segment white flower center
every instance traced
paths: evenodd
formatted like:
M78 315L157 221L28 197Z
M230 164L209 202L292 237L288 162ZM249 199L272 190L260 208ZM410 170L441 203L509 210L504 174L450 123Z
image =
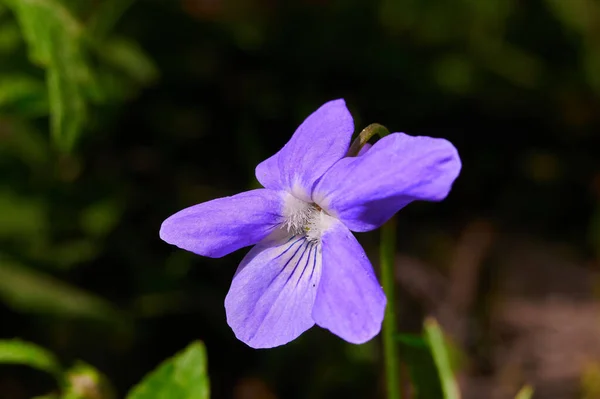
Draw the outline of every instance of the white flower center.
M309 241L318 242L325 230L331 226L335 219L322 210L317 204L311 203L298 199L290 194L286 194L284 201L284 216L285 220L281 226L291 233L298 235L304 235Z

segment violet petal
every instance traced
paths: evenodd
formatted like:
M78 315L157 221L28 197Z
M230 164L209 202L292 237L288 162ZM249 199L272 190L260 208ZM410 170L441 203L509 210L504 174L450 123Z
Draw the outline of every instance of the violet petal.
M287 235L276 240L269 238L255 246L243 260L233 280L225 301L227 321L237 338L254 348L270 348L288 343L314 325L311 313L321 273L321 256L317 244L309 242L302 236L291 236Z
M357 344L363 343L369 340L379 333L382 324L386 302L386 297L376 277L372 267L363 249L348 229L339 222L335 222L322 236L322 255L323 269L315 303L312 313L314 321L320 326L327 329L349 342Z
M344 157L349 147L351 137L354 129L352 116L347 109L343 99L338 99L325 104L304 120L291 138L280 151L257 166L256 171L256 177L263 186L270 189L285 190L294 194L297 198L310 202L312 190L315 183L334 163Z
M163 222L159 234L164 241L200 255L217 258L228 254L243 247L255 244L270 234L283 221L282 212L283 204L281 192L265 189L257 189L191 206L176 213Z
M378 141L365 153L359 157L345 158L336 163L323 177L316 186L312 196L315 202L333 216L337 217L351 230L360 232L372 230L379 227L399 210L414 200L440 201L446 197L461 168L461 163L456 150L451 143L443 139L410 136L403 133L393 133Z

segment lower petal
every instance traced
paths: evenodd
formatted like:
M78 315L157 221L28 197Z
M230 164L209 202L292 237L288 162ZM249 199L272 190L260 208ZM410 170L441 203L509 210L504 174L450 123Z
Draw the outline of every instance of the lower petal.
M368 341L379 333L383 319L386 302L386 297L376 277L372 267L364 251L352 234L342 223L336 222L322 235L322 259L323 265L320 283L312 314L316 324L331 331L348 342L358 344Z
M200 255L212 257L221 257L243 247L255 244L267 236L282 222L283 201L281 192L264 189L257 189L232 196L217 199L186 208L171 216L163 222L160 231L160 236L164 241Z
M270 348L288 343L314 325L311 314L321 273L321 255L319 245L308 241L302 236L287 236L271 237L260 243L249 252L240 265L225 300L225 305L228 323L233 330L237 338L254 348Z

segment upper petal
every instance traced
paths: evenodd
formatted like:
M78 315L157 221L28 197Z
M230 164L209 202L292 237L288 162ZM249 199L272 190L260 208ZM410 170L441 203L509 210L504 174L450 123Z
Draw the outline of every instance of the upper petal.
M259 164L256 169L256 176L259 182L266 188L287 190L300 199L310 202L312 190L315 183L334 163L344 157L349 147L350 141L354 128L352 117L347 108L343 99L338 99L324 104L307 118L298 128L288 143L276 154Z
M361 156L342 159L329 170L318 183L313 193L313 198L317 204L341 220L353 231L369 231L380 226L403 207L414 200L440 201L446 197L454 181L460 172L461 164L457 151L451 143L446 140L427 137L410 136L403 133L393 133L380 140Z
M314 321L320 326L325 328L349 342L358 344L366 342L375 336L380 331L386 303L386 297L377 279L370 263L364 251L348 229L338 221L323 233L322 240L322 271L320 283L312 313Z
M160 236L164 241L200 255L212 257L220 257L246 246L255 244L270 234L283 220L282 214L283 208L282 193L266 189L257 189L231 196L217 199L186 208L171 216L163 222L160 231Z
M289 342L314 325L311 314L321 271L321 255L317 244L309 242L302 236L286 236L276 240L269 238L255 246L243 260L233 280L225 301L227 321L237 338L254 348L268 348L282 345Z

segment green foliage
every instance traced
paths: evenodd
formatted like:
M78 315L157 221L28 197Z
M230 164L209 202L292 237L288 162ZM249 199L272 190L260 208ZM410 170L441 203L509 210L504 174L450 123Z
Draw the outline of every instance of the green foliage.
M408 370L412 387L413 387L415 399L434 399L443 397L441 386L434 361L429 348L422 336L406 334L398 334L400 352Z
M443 398L448 399L459 399L460 395L459 388L452 369L450 356L444 336L442 331L438 324L435 320L430 318L425 321L424 326L424 337L432 354L434 362L436 366L443 393Z
M0 364L14 364L25 365L43 371L50 373L56 377L61 377L62 369L59 363L52 353L32 343L16 339L12 340L0 340Z
M72 12L79 9L57 0L4 0L16 17L27 45L30 62L45 70L46 93L41 92L39 83L35 78L6 75L1 77L0 92L0 109L28 100L34 103L33 109L38 113L49 113L51 132L55 145L62 151L71 151L90 121L90 104L118 102L130 97L137 86L148 84L155 80L158 74L153 64L136 43L126 39L109 37L110 31L131 1L116 2L112 1L104 2L90 18L90 22L85 24ZM0 33L0 50L15 48L14 29L7 25ZM96 57L100 62L95 62Z
M532 387L528 385L526 385L519 391L515 397L515 399L531 399L533 396L534 391Z
M53 354L42 348L32 343L15 339L13 340L0 340L0 364L16 364L29 366L51 374L56 377L62 392L58 394L51 393L37 399L47 398L74 399L115 399L116 395L112 386L105 376L92 366L80 361L76 362L74 366L65 372ZM207 363L204 345L198 341L192 343L182 351L166 361L130 391L127 399L209 399L209 383L207 373Z
M74 317L113 322L121 320L121 314L110 304L104 300L82 290L69 285L43 273L20 266L0 256L0 298L13 309L28 313L49 314L64 317Z
M47 101L46 88L40 80L28 75L22 74L5 74L1 76L2 82L0 86L0 108L5 110L5 112L12 112L27 116L34 116L43 115L48 112L48 105Z
M83 53L82 44L83 29L77 20L58 1L48 0L10 0L8 4L14 12L18 19L29 48L29 56L32 62L45 69L51 120L51 130L55 143L63 150L71 150L87 119L87 109L84 88L92 78Z
M206 355L204 345L200 342L194 342L181 352L177 354L172 358L165 361L154 371L144 378L144 380L134 387L127 397L127 399L209 399L209 382L207 374L207 366Z
M400 334L396 337L399 342L400 351L408 369L411 381L415 394L415 399L458 399L458 387L454 375L460 363L460 354L443 335L442 331L433 319L427 319L424 325L423 335Z

